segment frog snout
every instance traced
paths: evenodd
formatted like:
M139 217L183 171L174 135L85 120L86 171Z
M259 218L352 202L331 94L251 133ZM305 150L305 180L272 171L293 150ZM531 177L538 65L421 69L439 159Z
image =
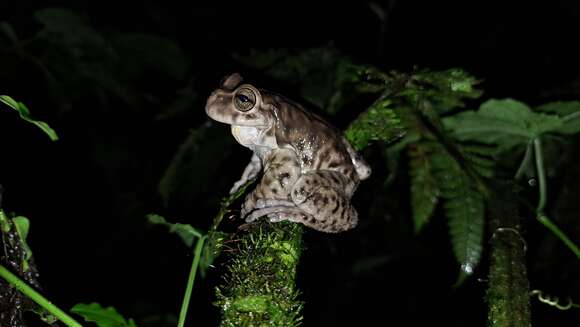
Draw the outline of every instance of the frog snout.
M217 91L215 91L211 93L211 94L208 98L207 102L206 103L206 111L210 109L211 107L216 105L220 105L224 103L224 97L225 99L223 92Z

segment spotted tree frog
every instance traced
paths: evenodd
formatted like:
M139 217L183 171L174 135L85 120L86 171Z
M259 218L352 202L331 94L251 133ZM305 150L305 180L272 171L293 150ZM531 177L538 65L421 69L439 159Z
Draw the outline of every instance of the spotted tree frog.
M241 215L248 223L266 215L271 222L288 221L300 223L319 231L333 233L349 230L357 225L359 215L351 203L351 198L361 180L368 178L371 173L370 167L343 136L341 132L320 117L306 110L299 104L288 99L281 95L243 83L243 79L238 73L224 77L219 88L212 92L207 101L205 109L208 116L217 121L231 125L231 131L237 142L253 151L253 155L240 180L235 183L230 192L234 193L248 181L255 178L263 171L262 178L254 190L248 194L242 206Z

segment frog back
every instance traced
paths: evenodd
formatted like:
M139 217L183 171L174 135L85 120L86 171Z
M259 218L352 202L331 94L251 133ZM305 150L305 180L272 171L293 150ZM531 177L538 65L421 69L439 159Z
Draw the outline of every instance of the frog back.
M335 128L319 116L306 110L299 104L280 95L267 91L261 90L271 102L274 119L274 128L276 140L280 148L289 148L295 151L303 172L318 170L330 170L340 172L352 180L359 180L351 155L348 142L339 130Z

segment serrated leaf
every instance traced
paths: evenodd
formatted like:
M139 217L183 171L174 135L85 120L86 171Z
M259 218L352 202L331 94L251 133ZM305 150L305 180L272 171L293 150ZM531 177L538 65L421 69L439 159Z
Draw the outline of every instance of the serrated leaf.
M554 132L564 134L574 134L580 132L580 101L559 101L557 102L548 103L535 108L539 111L543 112L556 114L562 118L563 124L560 128L555 129Z
M464 141L472 141L481 142L487 144L493 144L505 147L524 144L544 133L554 131L561 127L563 123L562 119L556 115L550 114L534 113L528 106L521 102L511 99L507 99L501 100L491 99L482 104L478 111L471 111L463 112L447 118L443 120L445 127L450 130L457 139Z
M459 264L462 274L471 275L481 258L483 240L485 213L483 196L476 189L474 183L453 158L443 151L432 155L431 160L444 202L445 215L447 219L454 254ZM466 277L460 274L458 284Z
M450 111L458 107L463 107L465 99L474 99L480 97L482 92L474 87L479 81L461 69L451 69L444 71L432 71L426 70L417 72L410 76L409 81L401 94L409 99L413 104L420 100L427 100L437 114L442 114Z
M371 141L378 141L391 142L401 137L406 133L399 116L391 106L392 102L388 99L384 98L380 98L356 119L350 124L345 133L346 137L349 141L357 150L361 150L367 146Z
M88 322L93 322L100 327L138 327L132 319L127 320L112 307L103 308L100 304L96 303L85 304L79 303L71 308L71 312L75 313L83 317Z
M415 230L415 233L419 233L425 225L430 219L439 201L440 192L435 178L432 174L432 171L428 155L420 145L409 149L410 161L411 189L411 207Z
M417 73L413 76L415 80L430 84L440 91L450 91L460 93L465 97L472 98L478 97L482 92L473 87L480 82L477 79L460 69L456 68L444 71L425 71Z
M202 232L188 224L176 223L170 223L163 217L159 215L155 214L150 214L146 216L150 223L162 225L168 227L170 232L177 234L188 247L192 247L195 238L201 238L204 234Z
M495 170L495 163L492 157L497 154L497 148L491 146L473 145L461 145L460 150L464 158L467 162L479 175L484 177L489 178L493 177Z
M35 125L41 129L44 133L48 135L51 140L54 141L58 140L58 137L56 133L47 123L30 118L30 112L28 108L22 103L18 102L10 97L5 95L0 95L0 101L18 112L20 117L24 120Z
M482 250L484 219L484 202L482 196L478 193L471 190L463 196L454 197L445 201L445 209L447 218L449 222L450 233L453 247L456 258L460 264L461 271L468 275L472 274L480 259Z

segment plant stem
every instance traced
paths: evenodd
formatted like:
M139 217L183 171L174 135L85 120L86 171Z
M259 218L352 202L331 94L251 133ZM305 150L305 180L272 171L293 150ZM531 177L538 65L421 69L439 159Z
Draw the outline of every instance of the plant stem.
M536 167L539 184L539 199L536 211L537 219L546 227L558 238L580 259L580 248L569 239L562 230L559 229L543 212L546 204L547 194L547 189L541 143L539 137L534 140L534 149L536 161Z
M197 270L198 270L200 259L203 248L204 243L208 235L204 235L198 239L195 250L192 264L185 293L183 300L179 318L178 327L183 327L184 325L188 309L192 291L193 288Z
M539 186L539 198L538 205L536 211L537 213L541 213L544 210L547 198L547 188L545 174L541 141L538 137L533 140L534 146L534 150L536 166L537 173Z
M531 318L529 298L529 283L527 277L525 254L526 245L519 229L520 224L519 219L517 198L510 185L497 185L492 192L492 196L489 200L489 224L492 236L490 242L490 264L486 296L486 301L488 305L488 327L529 327L531 323Z
M18 290L30 298L39 305L56 317L66 325L72 327L82 327L82 325L76 321L66 313L52 303L28 285L17 276L12 273L7 269L4 266L0 265L0 276L5 279Z
M562 230L560 230L545 214L538 215L538 220L554 234L558 238L580 259L580 248L569 239Z
M516 173L515 178L517 180L519 180L522 176L523 175L525 170L529 164L532 158L533 150L533 142L530 142L526 148L525 154L523 159Z

